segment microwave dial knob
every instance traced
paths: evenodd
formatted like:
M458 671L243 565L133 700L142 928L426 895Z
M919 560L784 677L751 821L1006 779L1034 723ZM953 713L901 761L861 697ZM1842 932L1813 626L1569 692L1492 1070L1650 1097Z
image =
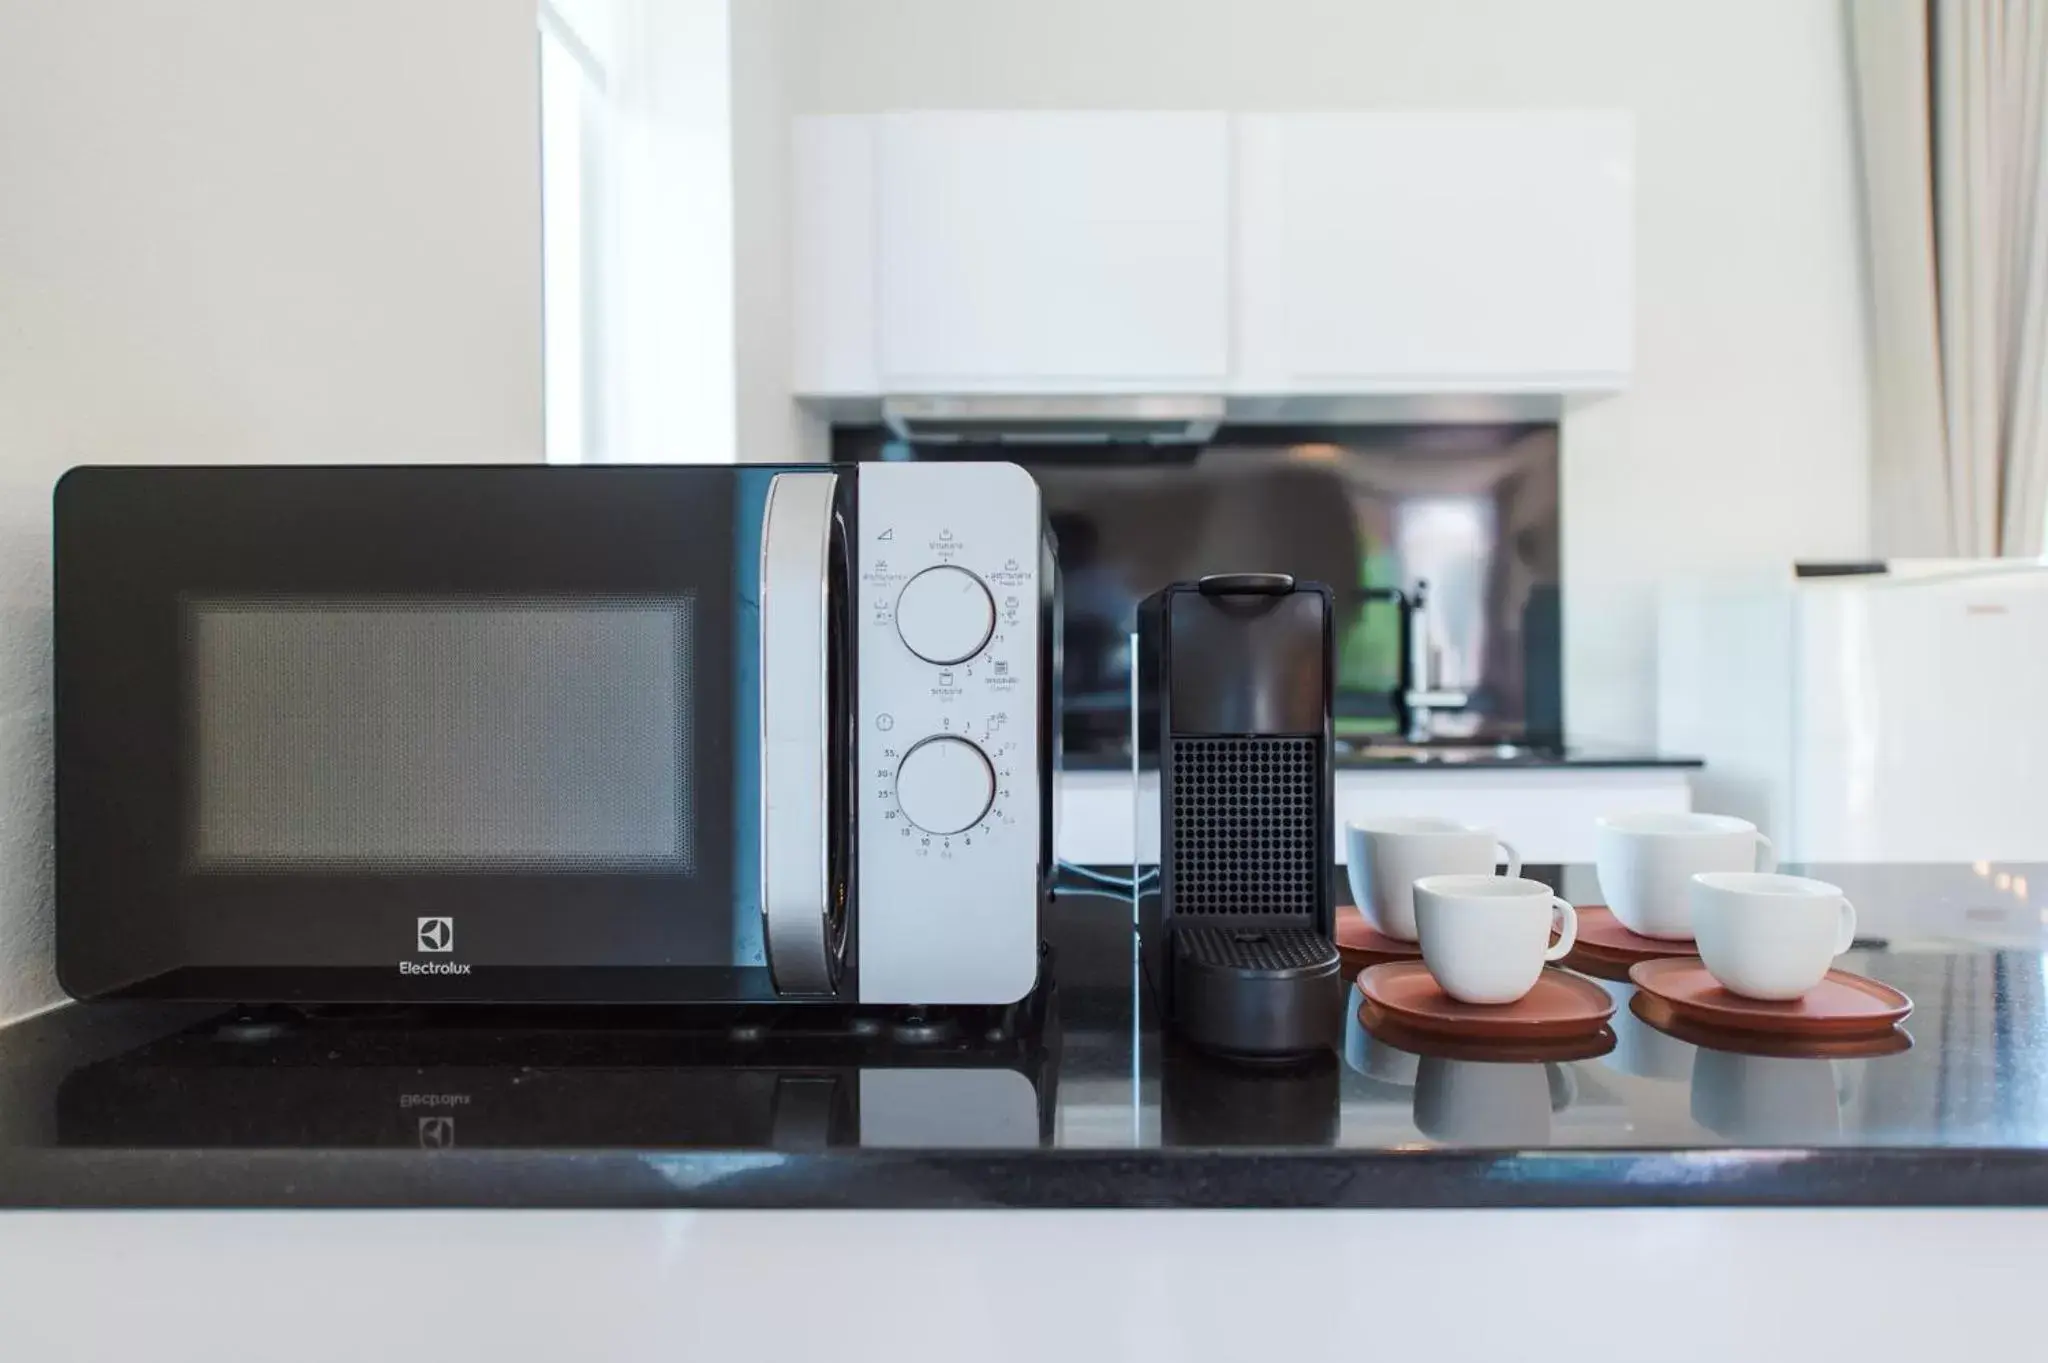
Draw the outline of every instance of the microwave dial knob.
M943 735L925 739L909 750L901 761L896 778L897 801L905 818L914 826L933 835L948 836L966 831L981 821L992 805L996 787L993 767L981 749L966 739Z
M982 650L993 632L995 617L994 601L983 582L971 571L946 564L920 571L902 589L896 602L896 626L903 643L917 656L936 665L952 665L967 661Z

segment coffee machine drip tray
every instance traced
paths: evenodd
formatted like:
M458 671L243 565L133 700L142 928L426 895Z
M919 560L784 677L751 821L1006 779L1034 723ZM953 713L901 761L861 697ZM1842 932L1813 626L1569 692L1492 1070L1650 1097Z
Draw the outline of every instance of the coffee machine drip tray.
M1329 938L1312 926L1237 927L1181 924L1173 936L1174 997L1179 1028L1188 1041L1207 1050L1249 1058L1294 1056L1335 1047L1341 1029L1343 984L1339 957Z

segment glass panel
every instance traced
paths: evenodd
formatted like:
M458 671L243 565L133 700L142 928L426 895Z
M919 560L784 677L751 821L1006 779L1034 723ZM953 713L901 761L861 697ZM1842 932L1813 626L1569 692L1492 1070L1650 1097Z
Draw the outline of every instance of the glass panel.
M1340 759L1399 740L1411 688L1441 693L1411 727L1429 739L1558 747L1563 741L1558 427L1543 423L1457 426L1224 426L1205 447L1073 446L989 441L933 448L898 441L879 428L837 428L835 458L1007 459L1023 463L1038 481L1059 543L1064 584L1064 743L1068 756L1101 769L1121 760L1125 641L1140 600L1170 583L1252 566L1330 585L1336 593L1334 721ZM1403 636L1405 613L1392 594L1415 598L1424 583L1413 659Z
M312 872L333 869L693 869L690 751L693 600L689 598L614 602L359 599L191 600L185 612L195 734L192 850L198 869Z

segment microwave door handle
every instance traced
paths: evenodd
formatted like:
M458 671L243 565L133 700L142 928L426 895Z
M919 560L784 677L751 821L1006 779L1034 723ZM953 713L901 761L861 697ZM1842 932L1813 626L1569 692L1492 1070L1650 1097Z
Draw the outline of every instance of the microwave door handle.
M761 535L759 638L760 899L769 969L777 993L788 995L830 994L836 983L829 915L828 743L828 673L830 654L830 549L837 473L774 474L766 496Z

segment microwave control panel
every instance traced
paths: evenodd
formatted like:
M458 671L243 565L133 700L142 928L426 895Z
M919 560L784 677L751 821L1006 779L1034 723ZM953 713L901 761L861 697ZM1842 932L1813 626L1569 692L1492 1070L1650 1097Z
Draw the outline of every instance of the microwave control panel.
M1040 557L1043 516L1037 484L1022 469L1010 464L879 463L860 466L855 560L858 685L859 995L863 1003L1008 1003L1028 994L1037 976L1041 822L1045 802L1038 767L1041 668Z

